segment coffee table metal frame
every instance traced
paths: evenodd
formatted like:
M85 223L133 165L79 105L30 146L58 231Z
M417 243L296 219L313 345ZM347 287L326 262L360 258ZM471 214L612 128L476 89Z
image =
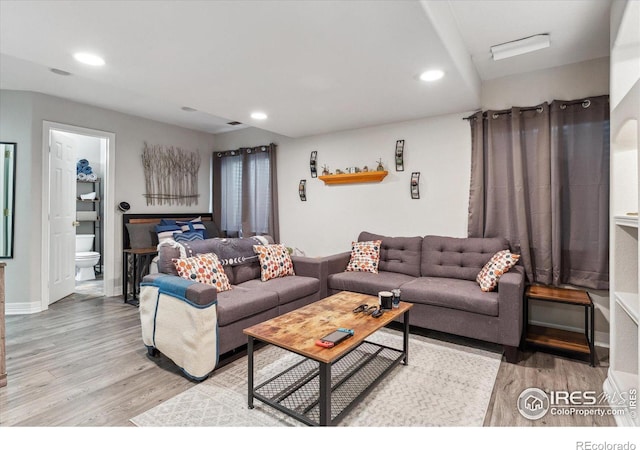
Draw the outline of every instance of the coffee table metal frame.
M329 362L324 362L307 357L259 385L254 387L254 345L258 339L248 334L248 408L254 409L254 398L308 425L317 426L328 426L336 425L363 398L378 385L385 376L400 363L408 365L409 317L410 308L403 313L403 346L401 350L363 340L357 347ZM296 397L303 398L299 405L292 407L290 403ZM333 368L338 368L339 374L332 374ZM336 408L332 408L332 400L337 400ZM300 355L289 347L284 349ZM283 349L284 347L268 342Z

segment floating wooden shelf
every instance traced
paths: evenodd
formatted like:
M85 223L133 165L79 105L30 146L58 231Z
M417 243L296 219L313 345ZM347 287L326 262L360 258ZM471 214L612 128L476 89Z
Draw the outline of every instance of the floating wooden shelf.
M318 178L323 181L326 185L337 184L367 183L381 182L387 175L389 171L371 171L369 172L364 172L319 176Z

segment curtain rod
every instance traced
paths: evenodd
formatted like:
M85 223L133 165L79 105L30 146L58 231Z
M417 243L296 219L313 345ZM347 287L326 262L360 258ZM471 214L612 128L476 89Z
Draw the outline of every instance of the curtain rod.
M561 109L565 109L567 105L582 104L583 108L588 108L592 102L587 98L585 99L576 100L570 101L563 101L560 107ZM520 111L525 111L538 110L538 112L543 112L543 105L539 105L537 106L520 108ZM500 115L509 114L513 111L510 109L496 111L494 111L493 114L495 116ZM462 118L464 120L470 120L474 119L476 114L481 111L477 111L470 116ZM487 112L483 112L482 117L485 118L487 117Z

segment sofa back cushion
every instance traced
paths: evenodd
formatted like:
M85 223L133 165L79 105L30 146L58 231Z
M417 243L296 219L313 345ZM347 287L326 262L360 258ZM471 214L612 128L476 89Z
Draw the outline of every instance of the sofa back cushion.
M218 257L231 284L236 285L255 278L260 278L261 274L259 260L253 249L253 245L262 244L274 244L272 236L259 236L261 237L237 238L216 238L197 241L184 242L177 244L173 242L160 244L159 249L158 268L159 272L177 275L173 262L173 258L189 257L206 253L215 253Z
M380 256L378 268L379 271L393 272L419 277L421 268L420 263L423 238L419 236L413 237L392 237L379 235L367 232L361 232L357 241L370 241L381 240Z
M439 236L425 236L422 245L422 257L421 270L422 276L453 278L475 281L479 272L496 252L509 248L507 240L503 238L458 238Z

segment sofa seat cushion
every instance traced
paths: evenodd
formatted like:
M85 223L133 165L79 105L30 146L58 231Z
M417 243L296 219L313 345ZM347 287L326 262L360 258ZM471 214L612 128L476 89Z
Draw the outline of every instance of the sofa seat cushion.
M320 281L316 278L300 276L289 276L271 279L267 281L263 282L259 279L250 280L240 284L238 287L245 289L249 289L259 291L267 291L276 293L279 299L279 304L282 305L316 293L320 290Z
M403 285L401 289L401 300L413 303L419 303L456 309L489 316L498 316L498 292L482 292L476 281L437 277L421 277Z
M329 289L341 291L349 291L375 295L380 291L386 291L397 288L401 288L405 283L415 280L416 278L408 275L392 272L385 272L381 271L377 274L365 272L342 272L330 275L328 278L328 285Z
M265 290L247 289L242 287L234 286L231 290L218 293L217 300L218 326L224 326L274 308L278 307L278 295L274 292Z

